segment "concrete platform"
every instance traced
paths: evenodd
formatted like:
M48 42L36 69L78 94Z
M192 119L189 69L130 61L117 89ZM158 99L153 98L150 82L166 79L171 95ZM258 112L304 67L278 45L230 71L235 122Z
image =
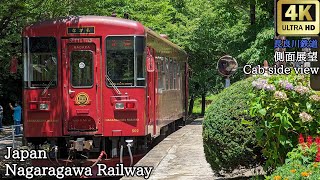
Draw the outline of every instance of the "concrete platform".
M175 180L192 180L196 179L209 180L215 179L214 174L211 169L205 158L203 146L202 135L202 119L197 119L190 124L183 127L177 131L167 137L162 141L155 147L144 157L134 166L153 166L154 168L151 175L149 179L152 180L162 180L166 179ZM138 177L123 177L122 180L143 179Z

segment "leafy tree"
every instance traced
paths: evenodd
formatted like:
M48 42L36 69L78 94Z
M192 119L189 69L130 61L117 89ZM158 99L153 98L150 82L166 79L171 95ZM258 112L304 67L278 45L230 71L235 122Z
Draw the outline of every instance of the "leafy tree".
M190 59L190 65L195 73L191 82L198 84L202 89L192 89L191 93L195 96L201 95L203 100L202 105L204 108L205 94L214 88L213 91L218 92L223 86L220 85L224 82L223 77L213 78L219 76L216 71L215 65L220 57L227 54L236 58L239 64L239 67L242 67L247 63L260 64L266 59L271 61L273 52L272 45L273 35L272 37L273 27L273 6L268 5L271 4L260 0L256 1L241 1L241 2L233 0L216 0L211 2L211 4L208 9L204 10L200 17L199 24L193 33L194 35L191 39L192 45L189 47L191 56ZM237 81L240 79L244 78L244 76L241 69L239 68L238 72L232 77L232 81ZM207 70L208 65L210 65L210 70ZM201 113L205 113L203 109Z
M218 59L223 55L228 54L233 56L238 60L240 67L249 62L253 64L262 63L264 59L271 60L272 48L270 45L272 42L273 20L273 3L266 2L261 0L249 0L240 2L235 0L160 0L156 1L142 0L95 0L97 1L83 0L79 1L73 0L31 0L27 1L13 0L2 0L0 4L0 79L2 85L5 81L7 86L0 88L0 92L6 97L4 94L17 94L17 96L8 98L7 101L20 97L21 91L22 77L21 32L23 27L41 20L66 16L95 15L110 16L112 12L116 12L120 18L124 13L128 13L130 19L139 21L159 33L167 34L170 40L184 48L189 55L189 61L193 74L190 80L190 89L191 97L202 96L204 106L205 96L208 92L218 92L223 88L224 80L216 71L216 64ZM10 60L13 55L17 56L19 60L18 74L13 75L9 73ZM232 81L236 81L244 77L239 71L233 78ZM12 84L19 84L18 88L12 85L13 89L6 87ZM201 113L204 114L204 107Z

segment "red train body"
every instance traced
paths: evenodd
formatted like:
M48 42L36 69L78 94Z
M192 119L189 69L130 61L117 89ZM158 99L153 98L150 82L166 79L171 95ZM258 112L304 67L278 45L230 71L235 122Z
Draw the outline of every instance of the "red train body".
M132 148L134 155L143 151L151 140L178 120L185 120L187 108L187 73L187 55L183 50L166 39L158 35L138 22L124 19L109 17L86 16L82 17L70 17L41 22L27 27L23 30L24 58L24 132L27 142L38 148L46 144L56 151L52 157L59 159L84 159L96 158L103 151L107 152L109 158L118 158L121 154L120 149L121 145L126 145L125 140L133 140Z

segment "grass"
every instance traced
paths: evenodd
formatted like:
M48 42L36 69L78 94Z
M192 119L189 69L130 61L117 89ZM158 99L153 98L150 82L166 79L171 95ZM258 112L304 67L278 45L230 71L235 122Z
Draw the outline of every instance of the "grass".
M196 98L194 104L193 110L193 114L200 114L201 112L201 103L202 105L201 100L201 96L200 98ZM207 106L213 102L215 98L215 95L213 94L209 94L211 95L206 96L206 106Z

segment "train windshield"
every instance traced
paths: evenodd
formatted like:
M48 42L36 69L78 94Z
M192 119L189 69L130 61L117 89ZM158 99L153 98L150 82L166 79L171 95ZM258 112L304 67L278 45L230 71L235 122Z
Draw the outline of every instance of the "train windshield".
M25 87L47 87L47 88L56 86L57 82L57 45L55 37L31 37L29 38L24 38L24 81Z
M117 86L145 86L145 70L143 54L144 46L144 37L124 36L111 36L106 38L106 45L107 43L106 59L107 79L111 79L111 81L107 81L107 86L112 86L112 83Z

